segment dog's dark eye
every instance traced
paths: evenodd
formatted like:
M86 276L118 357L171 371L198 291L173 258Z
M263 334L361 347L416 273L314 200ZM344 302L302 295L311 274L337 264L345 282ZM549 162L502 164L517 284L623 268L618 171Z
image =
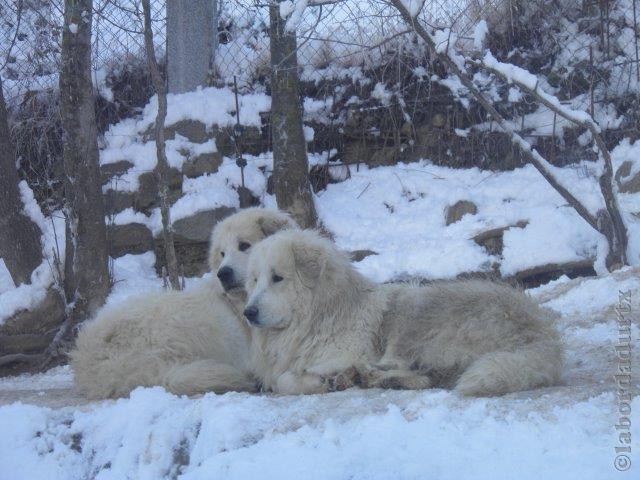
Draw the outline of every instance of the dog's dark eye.
M283 280L283 277L280 276L276 274L273 274L272 279L273 283L277 283Z
M220 252L221 257L224 257L225 256L225 252Z
M249 243L245 242L240 242L238 247L239 251L243 252L250 248L251 246Z

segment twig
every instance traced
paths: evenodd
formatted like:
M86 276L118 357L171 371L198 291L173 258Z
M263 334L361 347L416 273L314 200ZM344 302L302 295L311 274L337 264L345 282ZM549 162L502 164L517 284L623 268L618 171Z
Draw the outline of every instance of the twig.
M358 199L364 194L371 184L369 181L365 187L356 198Z

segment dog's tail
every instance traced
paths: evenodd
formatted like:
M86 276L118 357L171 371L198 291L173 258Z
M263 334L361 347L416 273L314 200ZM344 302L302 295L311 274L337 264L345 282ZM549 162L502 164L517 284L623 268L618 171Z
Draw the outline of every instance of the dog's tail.
M258 382L251 374L228 364L219 363L211 359L206 359L184 364L174 365L163 378L163 386L169 391L175 394L189 395L209 392L222 393L231 391L244 392L257 392L259 388Z
M555 338L539 340L523 346L514 351L498 351L483 354L470 365L462 374L456 383L455 390L464 395L471 396L495 396L517 391L523 391L557 384L560 378L563 360L562 348L560 342Z

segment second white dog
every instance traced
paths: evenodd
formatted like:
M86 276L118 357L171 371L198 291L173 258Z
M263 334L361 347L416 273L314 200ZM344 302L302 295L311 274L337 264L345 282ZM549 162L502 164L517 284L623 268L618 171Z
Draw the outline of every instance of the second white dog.
M355 383L371 387L420 389L435 385L451 386L464 395L496 395L550 385L558 381L562 363L562 345L548 315L532 300L521 292L505 285L479 280L439 282L423 287L373 284L354 269L346 257L329 241L310 231L284 231L266 239L255 247L250 257L246 289L249 296L244 315L255 328L252 347L253 367L267 389L288 394L324 392L343 388Z

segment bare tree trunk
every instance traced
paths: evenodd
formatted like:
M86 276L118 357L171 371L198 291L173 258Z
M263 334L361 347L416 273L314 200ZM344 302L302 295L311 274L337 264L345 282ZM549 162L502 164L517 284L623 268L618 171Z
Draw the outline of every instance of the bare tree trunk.
M41 231L25 214L18 185L20 181L16 163L15 148L10 136L7 111L2 88L2 81L0 77L0 256L8 269L16 285L30 282L31 273L42 262L42 248L40 238Z
M94 106L94 95L91 77L91 35L93 4L92 0L65 0L64 23L62 38L62 64L60 76L60 103L63 126L65 185L66 250L64 288L67 302L67 319L57 337L58 347L73 340L77 324L93 315L104 303L110 288L110 280L108 270L108 250L106 234L105 215L99 170L99 157Z
M180 290L181 286L179 277L178 266L174 243L173 232L170 216L170 206L168 198L169 191L167 178L169 169L165 147L165 121L167 113L167 88L166 83L161 74L155 54L151 21L151 10L149 0L142 0L144 19L144 37L147 60L153 83L158 99L158 111L155 124L155 133L157 161L158 188L160 199L160 206L163 228L163 237L165 248L165 256L170 284L174 290Z
M275 191L278 207L289 212L302 228L314 227L316 223L316 214L308 176L308 164L302 119L302 109L299 93L299 84L295 33L287 32L285 28L286 21L281 18L279 7L280 1L272 1L269 6L270 18L271 86L272 105L271 110L271 123L273 147Z
M585 206L559 182L551 172L548 162L523 138L514 130L497 110L490 99L476 87L470 77L451 59L446 50L438 49L429 34L416 18L410 14L402 0L391 0L403 18L426 43L431 51L449 70L455 74L476 100L502 129L511 136L512 142L519 147L524 155L547 181L575 210L587 223L606 238L609 245L609 250L606 260L606 266L611 271L628 264L626 253L626 249L628 241L626 228L622 219L612 185L613 175L610 156L594 122L576 122L584 125L591 131L604 159L605 169L599 181L606 208L595 215L591 214ZM563 114L554 104L546 101L542 95L535 95L540 101L557 113ZM528 89L531 94L536 92Z

